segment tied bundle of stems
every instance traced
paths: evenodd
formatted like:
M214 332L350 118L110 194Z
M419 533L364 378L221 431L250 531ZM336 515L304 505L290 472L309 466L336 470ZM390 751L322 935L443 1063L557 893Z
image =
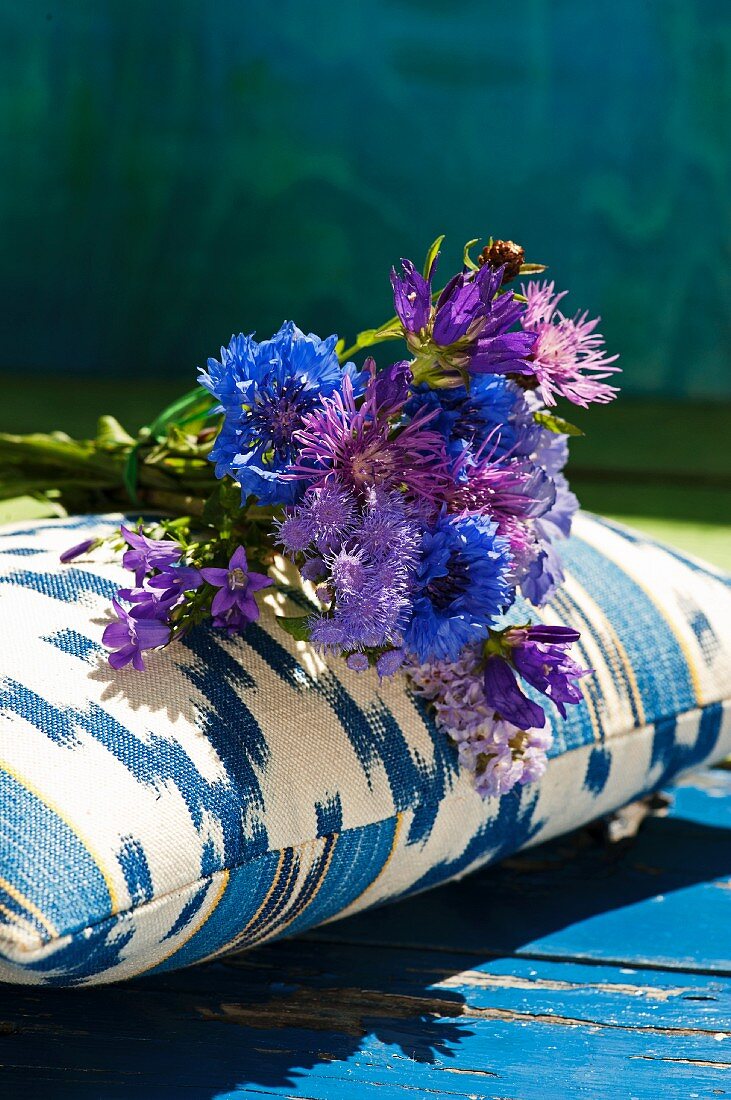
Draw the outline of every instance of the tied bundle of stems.
M220 486L208 457L217 429L213 398L198 387L166 408L151 424L132 437L112 415L100 416L95 439L77 440L60 431L19 435L0 432L0 501L9 502L31 497L41 509L56 515L125 509L131 506L178 515L203 517L206 503Z

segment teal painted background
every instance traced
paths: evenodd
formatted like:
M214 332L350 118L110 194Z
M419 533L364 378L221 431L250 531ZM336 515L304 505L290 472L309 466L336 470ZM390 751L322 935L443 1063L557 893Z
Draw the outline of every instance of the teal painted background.
M601 313L610 345L621 351L628 391L730 396L731 7L728 0L500 0L403 0L268 2L260 0L65 0L5 0L0 15L0 153L3 169L0 185L0 370L185 376L236 329L269 332L290 315L304 328L350 335L390 313L387 271L400 254L420 256L433 236L446 230L455 261L465 238L479 235L514 236L572 292L571 302Z

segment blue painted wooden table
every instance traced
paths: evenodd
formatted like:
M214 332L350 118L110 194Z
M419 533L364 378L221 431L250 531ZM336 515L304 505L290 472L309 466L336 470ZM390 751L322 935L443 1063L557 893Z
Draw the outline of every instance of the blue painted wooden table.
M307 1098L402 1100L423 1096L526 1100L558 1098L698 1098L731 1096L731 772L716 770L698 774L673 791L669 813L647 817L636 838L609 845L592 829L527 853L492 869L399 905L329 926L304 939L276 944L214 964L112 987L69 991L0 987L0 1098L111 1100L122 1097L219 1100L268 1095Z

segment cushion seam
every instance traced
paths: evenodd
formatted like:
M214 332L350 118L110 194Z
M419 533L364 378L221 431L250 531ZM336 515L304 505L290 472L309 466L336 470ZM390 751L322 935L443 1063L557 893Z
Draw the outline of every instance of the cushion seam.
M17 945L21 939L26 942L25 950L38 950L96 929L108 922L117 920L139 912L147 913L179 892L209 884L218 875L229 873L254 865L264 859L285 851L298 852L328 837L339 837L351 832L383 824L427 804L416 802L381 819L301 841L296 844L271 849L259 856L222 867L208 874L181 884L144 902L130 905L85 924L69 929L47 939L38 934L19 936L11 924L4 922L0 923L0 951L3 944ZM567 757L578 751L601 747L609 748L628 737L642 735L669 718L681 718L715 705L731 703L731 695L724 698L658 718L640 727L635 726L609 738L577 745L551 758L553 760ZM472 793L455 796L453 802L458 803L474 797ZM441 803L441 799L436 801L437 806Z

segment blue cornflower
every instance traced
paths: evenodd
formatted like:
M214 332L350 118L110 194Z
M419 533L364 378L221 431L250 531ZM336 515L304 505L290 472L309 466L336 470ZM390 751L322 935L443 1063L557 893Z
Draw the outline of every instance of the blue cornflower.
M511 602L511 590L508 579L511 563L508 540L497 534L497 524L482 516L445 516L441 517L434 529L424 534L412 619L405 633L404 644L421 662L433 659L455 660L464 646L487 637L489 627L498 613Z
M286 322L271 339L258 342L251 336L233 336L228 346L221 349L221 360L209 359L207 371L201 371L199 382L220 401L219 409L224 415L222 426L209 457L216 463L216 477L229 475L240 483L244 501L252 493L264 504L292 504L302 494L301 482L284 480L280 476L296 458L297 448L292 435L302 427L304 418L319 406L321 399L340 389L343 376L352 374L352 368L341 369L335 350L336 335L322 340L313 334L305 335L291 322Z
M533 451L542 433L552 435L537 426L526 404L522 391L510 380L501 375L482 374L472 377L469 391L463 386L450 389L434 390L422 384L416 387L405 411L412 416L423 408L437 414L430 423L430 428L439 432L445 439L450 457L457 458L467 449L475 453L484 449L497 460L505 455L527 455Z

